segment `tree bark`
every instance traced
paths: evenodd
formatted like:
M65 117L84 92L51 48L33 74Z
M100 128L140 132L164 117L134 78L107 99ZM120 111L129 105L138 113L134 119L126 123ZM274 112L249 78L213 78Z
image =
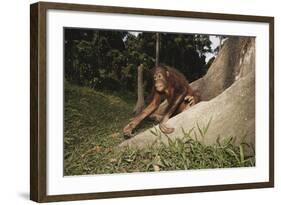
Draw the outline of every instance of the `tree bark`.
M160 34L158 33L156 33L156 57L155 66L158 66L159 64L159 56L160 42Z
M220 36L219 37L219 52L221 50L222 46L222 38L224 37Z
M144 65L140 64L137 69L138 73L138 78L137 93L138 97L136 105L133 111L136 115L140 113L143 110L144 106L144 97L143 80L143 66Z
M204 144L209 145L216 144L218 140L228 140L231 135L235 139L234 144L246 143L250 146L243 147L247 155L254 155L255 141L255 39L248 37L232 37L227 40L205 76L192 83L190 86L200 92L202 101L192 107L188 110L173 117L167 122L167 126L175 128L175 132L169 135L169 139L174 139L183 137L183 129L187 132L192 130L200 136L197 126L204 127L210 121L211 123L209 129L204 137L195 137L195 133L191 136L200 141ZM156 146L156 142L168 143L168 138L162 134L161 139L150 132L161 133L158 126L152 128L138 134L134 137L121 143L118 147L133 147L142 148L152 146ZM154 114L163 115L167 103L163 102L160 107Z

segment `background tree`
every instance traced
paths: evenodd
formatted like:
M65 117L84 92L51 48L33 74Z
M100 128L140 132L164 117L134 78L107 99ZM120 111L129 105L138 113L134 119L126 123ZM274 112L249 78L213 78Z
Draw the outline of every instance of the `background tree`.
M138 73L137 75L138 77L137 83L138 81L137 90L137 102L133 112L137 115L138 114L143 110L145 105L144 100L144 95L143 78L143 66L144 65L140 64L137 69Z
M155 65L158 66L159 64L159 57L160 43L160 34L158 32L154 35L156 35L156 50Z
M65 76L67 80L76 84L87 86L95 88L106 86L110 88L114 88L114 84L119 84L121 77L119 73L125 62L125 57L123 54L125 47L123 39L127 34L127 32L109 31L101 31L78 29L65 29Z
M224 42L227 38L227 36L219 35L217 36L215 36L219 38L219 44L214 50L214 52L217 56L218 53L222 48Z
M203 76L209 67L206 63L206 53L212 52L210 39L208 35L163 33L159 34L148 32L134 32L101 30L83 29L75 29L71 28L64 31L65 43L64 61L65 79L71 83L102 90L126 90L136 94L137 88L137 69L139 65L143 65L143 81L144 92L150 91L151 83L150 73L149 71L157 62L173 66L185 75L187 79L191 82Z

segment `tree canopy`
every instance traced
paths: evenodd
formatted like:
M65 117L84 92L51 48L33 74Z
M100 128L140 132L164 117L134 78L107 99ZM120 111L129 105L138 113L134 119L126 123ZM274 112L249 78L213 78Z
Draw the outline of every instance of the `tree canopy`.
M142 63L144 68L144 76L145 84L149 85L149 70L155 65L156 33L152 32L141 32L137 33L125 31L65 28L64 33L64 65L65 79L72 83L97 89L105 89L109 90L124 89L135 91L137 84L137 67ZM193 81L203 76L206 72L210 63L205 62L207 52L213 52L211 48L211 43L209 35L189 34L160 33L160 63L174 67L184 74L189 81Z

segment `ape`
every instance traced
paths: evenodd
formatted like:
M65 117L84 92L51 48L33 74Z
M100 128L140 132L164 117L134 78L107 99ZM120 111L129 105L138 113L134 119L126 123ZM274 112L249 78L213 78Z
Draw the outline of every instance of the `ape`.
M198 92L193 90L184 76L176 70L170 67L161 65L154 68L153 71L154 84L151 95L152 97L151 101L147 107L135 117L133 118L129 124L124 127L123 132L125 136L132 136L132 132L135 127L145 118L153 113L159 106L163 98L167 100L168 106L165 111L165 113L159 125L160 130L165 134L169 134L173 132L174 128L167 127L165 123L167 122L170 117L183 111L187 109L191 106L199 102L199 96Z

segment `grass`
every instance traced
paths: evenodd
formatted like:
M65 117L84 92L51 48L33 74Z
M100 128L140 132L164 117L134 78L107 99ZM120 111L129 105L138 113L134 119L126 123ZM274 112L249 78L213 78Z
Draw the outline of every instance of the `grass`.
M72 85L66 82L65 87L64 128L64 175L71 175L101 174L114 173L137 172L151 171L178 170L210 168L235 167L255 166L254 157L245 157L244 154L245 143L238 146L233 145L233 137L223 141L218 140L216 145L209 146L205 145L196 140L196 133L202 137L207 133L211 120L207 125L202 127L198 124L192 131L186 132L183 129L183 135L180 139L172 140L168 138L168 144L160 143L141 150L129 148L119 149L116 146L124 140L122 133L122 129L132 116L132 112L135 100L130 93L119 93L99 92L89 88L84 88ZM145 121L137 131L139 132L154 124L150 121ZM152 133L160 136L156 131Z
M69 175L84 174L88 173L89 166L94 167L90 169L98 173L102 173L106 171L106 168L103 168L103 162L111 149L124 140L122 133L122 129L129 121L132 116L132 112L135 101L131 94L125 93L114 93L94 91L93 89L72 85L65 81L64 115L64 174ZM140 131L153 124L151 121L145 121L137 131Z

